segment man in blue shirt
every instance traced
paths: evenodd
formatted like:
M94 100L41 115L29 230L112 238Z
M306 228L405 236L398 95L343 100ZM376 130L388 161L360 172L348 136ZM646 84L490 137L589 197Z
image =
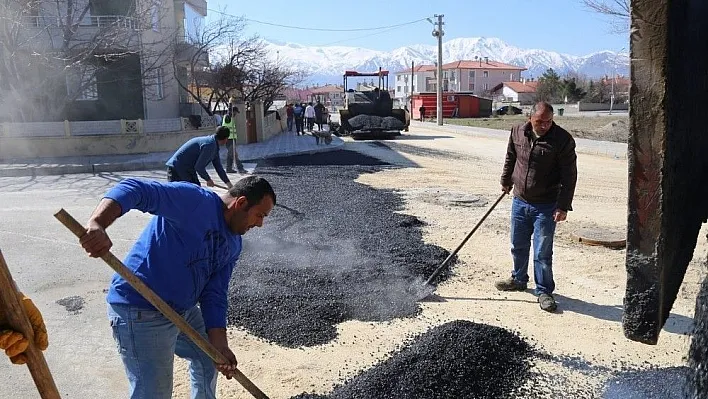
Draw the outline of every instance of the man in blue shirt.
M219 126L214 135L195 137L189 140L178 149L167 162L168 172L168 181L183 181L200 185L198 176L206 181L207 186L213 187L214 183L205 169L209 163L213 164L215 170L223 182L230 188L232 185L221 163L219 152L219 147L227 143L230 133L229 127Z
M230 379L237 363L235 356L229 348L226 334L227 292L232 272L242 248L241 236L253 227L261 227L264 219L276 204L276 196L270 184L261 177L249 176L237 181L227 193L220 196L212 191L184 182L165 183L132 179L123 180L106 194L88 221L85 234L79 241L91 257L101 257L109 251L112 244L105 230L119 217L134 208L154 215L124 260L125 265L223 354L231 362L217 366L168 319L153 307L118 274L114 274L107 297L108 316L130 385L130 398L170 399L172 394L174 354L189 360L193 399L215 399L217 369Z

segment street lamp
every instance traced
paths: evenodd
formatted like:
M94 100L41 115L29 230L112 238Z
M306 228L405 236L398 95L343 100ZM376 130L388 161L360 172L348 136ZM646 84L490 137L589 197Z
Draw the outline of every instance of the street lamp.
M444 25L443 20L444 15L437 15L436 13L437 23L435 23L429 18L426 19L436 27L432 32L432 36L438 39L438 50L437 73L437 102L436 117L438 126L443 126L443 118L442 85L443 81L442 76L442 42L442 38L444 34L442 27Z

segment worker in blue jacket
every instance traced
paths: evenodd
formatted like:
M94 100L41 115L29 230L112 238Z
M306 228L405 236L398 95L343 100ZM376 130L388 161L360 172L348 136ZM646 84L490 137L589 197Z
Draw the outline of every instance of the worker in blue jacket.
M187 338L173 323L157 310L125 280L117 274L113 276L107 296L108 316L130 385L130 398L170 399L172 395L174 355L189 360L192 398L215 399L217 370L230 379L238 363L227 342L226 326L228 302L227 293L232 272L242 250L242 235L254 227L260 227L276 203L276 196L270 184L259 176L249 176L237 181L227 193L221 195L193 184L182 182L167 183L134 179L123 180L107 193L93 213L86 226L86 233L79 242L91 257L102 257L113 246L106 230L116 219L133 209L154 215L124 260L126 266L225 356L230 363L216 366L207 355Z
M211 163L222 181L230 188L232 185L221 163L219 152L219 148L227 143L230 133L229 127L219 126L214 135L195 137L189 140L178 149L166 163L168 175L168 181L183 181L200 185L199 177L206 181L207 186L214 187L214 183L205 168Z

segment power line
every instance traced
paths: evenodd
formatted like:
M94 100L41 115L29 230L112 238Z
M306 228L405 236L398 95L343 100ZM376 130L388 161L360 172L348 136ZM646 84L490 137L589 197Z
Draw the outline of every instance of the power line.
M365 38L381 34L398 29L402 26L398 26L396 27L387 29L377 32L361 36L336 41L323 44L316 46L317 47L324 47L329 46L340 43Z
M353 32L362 31L381 30L401 27L426 20L426 18L423 18L398 24L378 27L366 28L344 29L311 28L298 26L286 25L268 22L247 18L242 18L246 21L264 25L298 30L328 32ZM237 18L241 18L240 17L220 11L212 9L207 9L209 11L226 16Z

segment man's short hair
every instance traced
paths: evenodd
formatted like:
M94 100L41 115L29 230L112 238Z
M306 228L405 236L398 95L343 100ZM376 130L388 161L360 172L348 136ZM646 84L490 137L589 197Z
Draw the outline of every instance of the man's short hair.
M531 109L531 115L533 115L537 113L537 111L542 111L543 114L548 113L554 114L554 110L553 106L549 103L545 101L541 101L534 104Z
M270 183L265 179L259 176L251 175L238 180L234 183L232 187L229 191L230 196L236 198L243 196L245 196L250 206L260 203L265 196L267 195L271 197L275 206L276 202L276 195Z
M224 126L220 126L216 128L215 136L216 134L216 139L219 141L227 139L230 135L230 130L228 127Z

